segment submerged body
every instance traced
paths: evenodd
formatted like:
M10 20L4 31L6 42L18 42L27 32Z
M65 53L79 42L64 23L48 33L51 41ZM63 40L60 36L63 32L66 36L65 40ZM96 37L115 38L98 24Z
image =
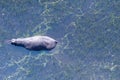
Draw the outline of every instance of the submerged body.
M35 36L31 37L23 38L11 39L10 42L12 45L24 47L29 50L33 50L37 51L44 50L50 50L54 48L55 48L55 47L57 43L57 41L52 38L51 38L47 36Z

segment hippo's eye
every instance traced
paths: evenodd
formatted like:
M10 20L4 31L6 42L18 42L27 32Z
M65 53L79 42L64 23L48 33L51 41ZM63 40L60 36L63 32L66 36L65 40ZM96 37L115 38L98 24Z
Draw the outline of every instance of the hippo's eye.
M50 44L47 42L45 42L46 47L48 45Z

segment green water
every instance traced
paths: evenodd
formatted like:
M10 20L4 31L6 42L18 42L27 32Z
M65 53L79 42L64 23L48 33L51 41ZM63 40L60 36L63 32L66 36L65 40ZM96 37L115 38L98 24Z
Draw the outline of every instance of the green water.
M0 57L0 80L119 80L120 78L120 21L120 0L0 0ZM54 38L59 41L59 42L55 49L48 51L29 51L23 48L10 45L5 41L13 38L24 37L34 36L35 35L46 35Z

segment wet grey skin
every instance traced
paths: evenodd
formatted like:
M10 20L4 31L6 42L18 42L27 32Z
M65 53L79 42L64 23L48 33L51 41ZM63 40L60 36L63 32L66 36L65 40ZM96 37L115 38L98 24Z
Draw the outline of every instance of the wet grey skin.
M51 50L56 47L56 46L58 42L54 39L50 37L46 36L35 36L31 37L23 38L11 39L10 42L11 44L16 46L20 46L25 48L29 50L39 51L42 50Z

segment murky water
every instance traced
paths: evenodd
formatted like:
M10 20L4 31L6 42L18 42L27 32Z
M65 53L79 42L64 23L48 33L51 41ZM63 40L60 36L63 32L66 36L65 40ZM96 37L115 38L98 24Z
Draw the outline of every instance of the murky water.
M0 57L0 80L119 80L120 78L120 21L120 0L0 0ZM59 41L59 42L55 49L48 51L29 51L23 48L14 46L7 43L6 44L6 40L13 38L33 36L36 35L46 35L54 38Z

